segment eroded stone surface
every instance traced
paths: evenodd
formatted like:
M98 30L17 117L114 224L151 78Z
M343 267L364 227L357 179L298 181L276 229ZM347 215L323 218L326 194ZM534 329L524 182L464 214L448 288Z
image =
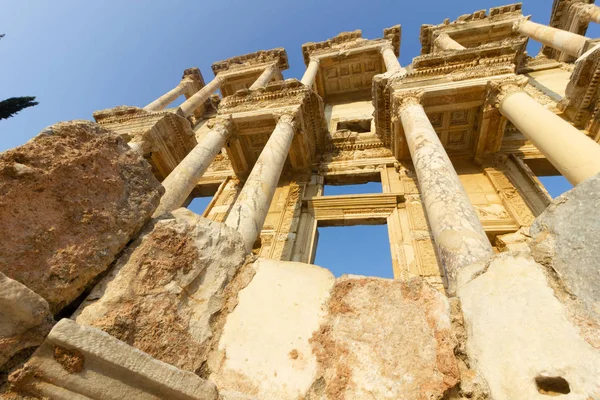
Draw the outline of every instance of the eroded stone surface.
M25 366L11 375L10 380L16 392L50 399L65 400L79 399L112 400L128 399L135 400L165 399L182 400L214 400L219 397L215 385L200 378L191 372L183 371L159 361L95 328L81 326L70 320L64 318L53 329L45 340Z
M532 255L537 261L553 269L568 291L574 294L587 310L600 322L600 246L597 241L600 236L600 224L597 217L600 200L600 175L596 175L555 199L552 203L535 221L531 228L532 244Z
M451 329L449 304L445 296L418 277L406 281L350 276L345 276L337 280L328 303L329 314L326 321L312 337L311 342L319 364L318 378L311 389L309 399L442 399L445 393L458 384L460 378L458 364L453 352L458 343Z
M5 363L15 354L19 351L26 348L39 345L51 329L53 320L48 304L45 300L22 284L0 273L0 372Z
M213 318L219 313L224 302L223 291L245 259L245 251L240 234L220 223L207 220L185 209L178 209L172 213L172 217L157 221L151 231L147 233L120 258L114 270L95 288L82 305L75 320L80 324L94 326L162 361L190 371L198 371L204 361L213 333Z
M212 355L209 363L212 372L210 380L216 382L220 392L228 393L226 399L298 399L305 395L316 378L317 362L309 341L314 331L318 329L325 312L324 307L335 278L328 270L309 264L260 259L252 265L256 273L250 284L239 292L237 306L227 318L216 354Z
M460 298L466 327L468 334L467 349L472 365L480 371L490 387L492 398L496 400L529 399L548 399L547 394L540 392L545 389L536 384L536 378L562 378L568 382L569 392L559 398L588 400L600 398L600 352L589 345L570 321L564 307L556 297L545 276L543 268L530 257L520 256L504 253L493 258L489 265L483 265L473 269L484 273L459 280L458 294ZM469 274L468 269L460 273Z
M24 145L0 154L0 262L0 271L25 285L48 301L51 311L56 312L74 300L98 274L106 270L117 254L148 219L158 204L163 189L151 173L149 164L127 146L125 142L112 132L85 120L54 124Z

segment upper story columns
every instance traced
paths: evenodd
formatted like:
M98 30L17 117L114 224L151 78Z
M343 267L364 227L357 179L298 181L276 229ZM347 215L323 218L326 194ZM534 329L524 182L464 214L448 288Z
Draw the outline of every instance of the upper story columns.
M218 74L214 79L188 99L179 107L184 116L187 117L193 114L196 109L204 104L209 97L220 88L222 81L221 77Z
M583 52L587 43L590 39L584 36L563 30L536 23L523 19L514 24L513 29L523 35L540 42L548 46L574 57L579 57Z
M314 84L319 68L319 64L320 62L318 58L311 58L308 66L302 78L301 77L301 82L306 86L310 87Z
M501 114L508 118L519 130L555 167L558 171L574 185L600 172L600 145L532 98L522 89L528 80L519 78L490 84L495 92L495 103Z
M295 120L296 114L287 113L280 116L275 128L264 147L242 189L226 220L225 224L239 231L243 238L247 251L251 252L254 244L262 228L276 189L297 128Z
M453 39L446 33L440 33L434 41L434 46L442 50L463 50L466 48L460 44Z
M410 91L394 94L395 113L399 115L418 180L418 184L428 220L441 262L449 282L449 292L453 291L457 271L461 268L487 258L493 254L492 247L485 233L478 216L467 195L447 154L421 104L422 91Z
M587 23L591 22L600 23L600 7L594 4L574 4L575 9L580 20L581 21Z
M183 79L177 86L157 99L152 102L143 108L147 111L159 111L165 108L192 87L193 83L192 81L187 79Z
M248 89L253 90L266 87L271 80L274 75L279 71L276 62L272 64L268 65L257 79Z
M399 61L397 57L391 44L388 44L381 47L381 52L386 68L386 72L397 72L402 69Z

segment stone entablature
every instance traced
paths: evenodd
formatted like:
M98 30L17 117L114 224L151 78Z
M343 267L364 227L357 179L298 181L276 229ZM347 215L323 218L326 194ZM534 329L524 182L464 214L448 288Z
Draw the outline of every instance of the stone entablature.
M289 162L292 169L308 169L322 151L324 144L324 139L327 129L323 113L323 104L321 98L294 78L289 80L273 83L261 90L241 90L234 94L223 99L220 104L219 115L230 115L233 123L233 134L226 147L227 154L236 175L243 177L248 174L263 148L275 126L279 115L291 112L297 115L299 129L295 137L289 157Z
M193 148L197 142L188 120L168 110L156 112L149 112L134 106L121 106L113 108L94 112L93 116L97 123L117 133L131 145L138 144L142 154L152 165L154 175L161 181L166 178L169 174Z
M593 6L594 0L554 0L550 18L549 26L584 36L586 33L590 20L585 17L585 9L591 5ZM541 53L551 58L561 61L572 62L575 58L549 46L542 46Z

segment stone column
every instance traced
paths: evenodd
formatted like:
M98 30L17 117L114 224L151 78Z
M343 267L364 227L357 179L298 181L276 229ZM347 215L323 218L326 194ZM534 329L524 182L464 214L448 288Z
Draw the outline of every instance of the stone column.
M410 91L394 95L394 102L397 106L414 167L417 175L420 192L439 258L448 282L448 292L453 295L457 271L463 267L486 259L493 254L492 247L485 233L478 216L467 195L450 160L426 114L420 102L422 91Z
M217 75L214 79L188 99L182 104L179 108L185 117L192 115L196 109L202 105L214 92L220 88L221 84L222 78Z
M180 96L183 95L188 88L193 82L186 80L182 80L179 85L174 88L143 108L147 111L159 111L165 108Z
M579 3L574 5L577 9L577 14L579 17L580 21L588 23L591 22L600 23L600 7L594 4L583 4Z
M248 89L253 90L266 87L275 73L278 71L277 64L272 64L267 66L260 76L257 79Z
M520 33L555 49L575 57L580 56L589 38L577 34L536 23L524 19L515 23L513 29Z
M386 72L397 72L401 70L401 66L397 58L391 45L389 44L384 46L380 49L386 68Z
M161 199L158 207L154 213L153 217L157 217L165 213L180 208L193 190L197 183L224 145L231 133L231 123L229 119L223 119L216 122L213 128L204 135L196 145L167 177L162 183L165 192Z
M317 58L311 58L308 66L302 78L301 79L301 83L308 87L312 87L315 81L316 77L319 67L320 60Z
M515 80L490 84L496 93L495 104L499 109L500 113L509 119L527 139L531 141L536 147L557 169L571 184L576 185L600 172L600 145L581 132L570 124L540 104L523 91L522 87L526 84L526 80Z
M440 33L434 41L434 46L442 50L463 50L466 48L460 44L453 39L446 33Z
M261 231L282 172L283 167L291 145L295 132L294 115L285 114L280 117L278 122L254 166L227 218L225 224L239 231L243 238L247 251L251 253L255 241Z

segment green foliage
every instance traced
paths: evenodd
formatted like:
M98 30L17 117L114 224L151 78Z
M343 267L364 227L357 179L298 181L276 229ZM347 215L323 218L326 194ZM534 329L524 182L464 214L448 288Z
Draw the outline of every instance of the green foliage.
M40 103L34 101L36 97L29 96L24 97L13 97L0 102L0 120L9 118L25 108L34 106Z

